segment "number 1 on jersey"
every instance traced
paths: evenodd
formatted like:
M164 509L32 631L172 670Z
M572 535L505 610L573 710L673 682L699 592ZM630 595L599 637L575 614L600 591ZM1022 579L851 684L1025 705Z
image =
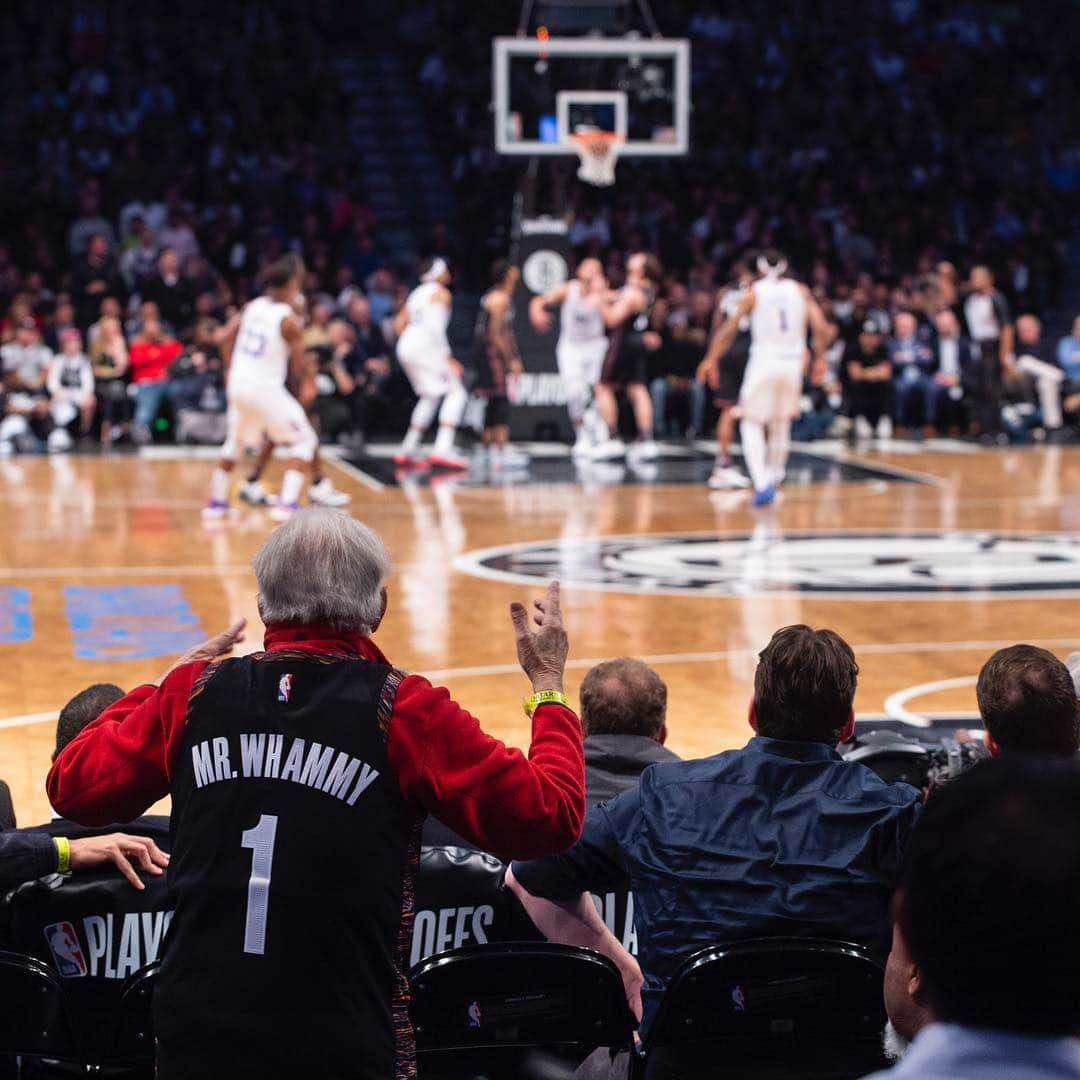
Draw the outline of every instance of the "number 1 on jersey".
M256 955L264 955L271 874L278 815L260 815L257 825L241 833L242 847L252 849L251 873L249 878L245 927L244 952Z
M786 333L788 329L788 325L786 309L783 305L778 308L779 324L781 333Z

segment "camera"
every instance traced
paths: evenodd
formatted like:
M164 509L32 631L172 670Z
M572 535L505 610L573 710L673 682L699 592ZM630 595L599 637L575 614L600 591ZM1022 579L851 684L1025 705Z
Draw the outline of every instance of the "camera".
M919 788L929 788L948 782L991 755L980 741L959 742L953 737L921 738L892 730L874 730L859 734L850 742L841 747L841 754L846 761L858 762L870 768L888 783L904 782Z

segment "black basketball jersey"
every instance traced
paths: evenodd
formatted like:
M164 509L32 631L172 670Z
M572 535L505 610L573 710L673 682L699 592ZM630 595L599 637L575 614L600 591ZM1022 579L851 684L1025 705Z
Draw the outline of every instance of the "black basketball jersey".
M328 656L299 651L280 651L224 661L200 678L192 692L183 742L172 774L172 859L168 874L175 902L155 1004L161 1080L253 1077L385 1078L414 1075L404 968L411 939L412 877L418 856L420 817L402 796L386 754L387 729L400 674L387 666L350 656Z
M645 298L645 304L641 311L628 316L610 331L608 352L605 364L614 363L646 353L643 336L650 327L652 312L656 297L656 290L652 285L642 288Z

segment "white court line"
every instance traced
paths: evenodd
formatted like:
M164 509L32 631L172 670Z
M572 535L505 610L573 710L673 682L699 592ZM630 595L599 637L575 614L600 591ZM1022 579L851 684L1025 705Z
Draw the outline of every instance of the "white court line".
M372 491L381 492L385 490L386 485L366 472L349 462L336 456L323 454L323 460L326 464L331 465L339 469L347 475Z
M855 655L934 652L992 651L1014 643L1010 641L954 641L942 642L871 643L852 646ZM751 647L718 651L646 655L639 658L649 665L703 663L756 656L759 650ZM516 663L424 671L425 677L434 682L444 682L456 678L485 677L518 673L522 670ZM964 676L959 679L945 680L903 690L891 696L885 705L885 714L888 718L905 720L918 726L929 726L923 718L891 711L889 703L900 695L907 695L903 700L937 689L945 689L953 685L972 685L976 677ZM0 720L0 729L25 726L56 719L60 708L55 712L28 714ZM1063 639L1036 639L1028 643L1046 648L1075 648L1076 638ZM582 658L569 660L566 666L572 670L588 669L608 658ZM869 720L877 714L860 714Z
M925 717L907 710L906 704L909 700L943 690L962 688L975 685L979 679L975 674L933 681L912 686L896 692L888 697L884 704L884 711L890 718L920 727L930 727L932 722Z

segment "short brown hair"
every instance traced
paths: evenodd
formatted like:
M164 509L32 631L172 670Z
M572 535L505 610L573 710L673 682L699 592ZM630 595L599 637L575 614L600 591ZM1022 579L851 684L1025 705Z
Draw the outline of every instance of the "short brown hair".
M851 713L859 671L852 649L844 639L830 629L814 630L803 623L778 630L760 655L754 683L754 699L758 733L769 738L837 743Z
M639 659L624 657L597 664L587 672L580 689L582 729L585 735L626 734L658 739L666 717L667 687L657 673Z
M1044 649L1027 644L1017 644L999 650L990 657L979 674L976 691L980 714L987 730L1002 750L1075 755L1080 747L1080 722L1076 689L1069 670L1056 656Z
M644 271L647 278L654 284L660 284L663 274L662 265L658 257L653 252L640 252L644 257Z
M258 283L260 288L283 288L296 276L304 272L304 265L302 260L296 253L288 253L263 267L258 276Z

